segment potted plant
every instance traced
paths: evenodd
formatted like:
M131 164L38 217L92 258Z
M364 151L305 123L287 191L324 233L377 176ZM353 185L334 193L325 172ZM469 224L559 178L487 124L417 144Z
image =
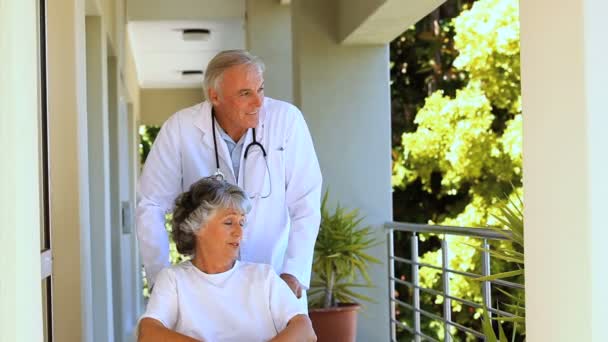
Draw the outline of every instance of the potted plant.
M372 301L370 298L354 291L354 289L373 286L367 270L370 263L380 263L377 259L367 254L366 250L378 243L369 226L360 227L363 219L357 210L346 210L338 204L334 211L330 213L327 207L328 192L325 192L322 202L321 211L322 216L319 233L315 246L313 261L313 277L308 295L310 309L309 314L319 342L355 341L357 312L361 306L356 301Z

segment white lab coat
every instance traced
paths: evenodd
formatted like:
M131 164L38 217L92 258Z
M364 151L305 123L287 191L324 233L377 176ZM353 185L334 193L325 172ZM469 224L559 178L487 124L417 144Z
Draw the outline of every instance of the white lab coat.
M313 251L320 223L320 197L322 178L309 131L300 111L293 105L266 97L260 112L259 122L256 128L256 139L266 148L271 180L269 185L260 149L252 149L246 161L241 158L238 183L235 178L228 149L216 128L216 133L220 167L227 181L243 187L243 177L247 177L246 191L265 195L271 184L273 190L269 198L252 198L252 211L248 214L240 254L243 261L271 264L278 274L287 273L294 275L306 289L310 282ZM211 103L204 102L173 114L163 125L146 160L138 185L137 215L137 232L140 249L148 279L153 284L159 271L168 265L169 255L168 237L164 224L164 214L172 210L176 196L180 193L188 190L191 184L203 177L213 175L216 171L211 115ZM247 130L243 151L252 140L252 130Z

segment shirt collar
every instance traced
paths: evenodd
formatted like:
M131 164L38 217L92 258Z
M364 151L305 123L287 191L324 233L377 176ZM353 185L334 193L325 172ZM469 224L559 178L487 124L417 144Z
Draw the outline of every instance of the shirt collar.
M218 123L217 125L217 129L222 139L233 144L238 145L242 145L246 135L247 135L247 132L244 134L243 135L238 142L234 142L234 141L224 130Z

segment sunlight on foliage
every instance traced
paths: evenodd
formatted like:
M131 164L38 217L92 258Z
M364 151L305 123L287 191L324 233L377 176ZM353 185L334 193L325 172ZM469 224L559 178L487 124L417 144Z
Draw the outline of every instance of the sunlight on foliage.
M392 181L395 188L403 189L417 182L422 185L422 189L438 199L461 195L468 202L436 220L427 220L431 224L474 227L503 226L495 217L500 214L500 207L516 196L523 199L522 180L522 124L520 78L518 0L479 0L452 21L455 33L454 46L459 53L452 63L454 67L468 76L468 82L451 94L440 89L430 93L415 116L415 130L406 131L401 138L401 145L394 150L399 152L394 158ZM481 274L480 252L474 248L482 245L480 240L457 236L448 236L449 268ZM480 283L451 273L450 289L451 295L482 303ZM441 289L441 271L422 266L419 273L422 287ZM441 250L436 249L423 254L421 262L441 266ZM510 271L513 266L504 261L492 261L492 273ZM494 242L492 248L512 248L511 241ZM451 301L454 313L463 310L462 303ZM472 310L476 319L480 319L483 310ZM436 296L433 304L441 304L444 297ZM438 333L444 327L436 327ZM428 238L420 236L421 242Z
M480 80L484 92L495 106L513 112L521 112L520 77L519 14L518 0L482 0L475 3L470 11L465 11L454 20L455 29L457 33L454 39L456 48L460 53L454 62L454 66L467 71L471 79Z

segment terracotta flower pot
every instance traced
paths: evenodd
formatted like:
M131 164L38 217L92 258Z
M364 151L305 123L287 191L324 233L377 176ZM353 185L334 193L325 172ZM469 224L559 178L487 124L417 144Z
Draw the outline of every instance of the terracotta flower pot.
M339 307L316 309L309 310L309 315L319 342L354 342L356 338L357 313L360 308L360 304L339 304Z

